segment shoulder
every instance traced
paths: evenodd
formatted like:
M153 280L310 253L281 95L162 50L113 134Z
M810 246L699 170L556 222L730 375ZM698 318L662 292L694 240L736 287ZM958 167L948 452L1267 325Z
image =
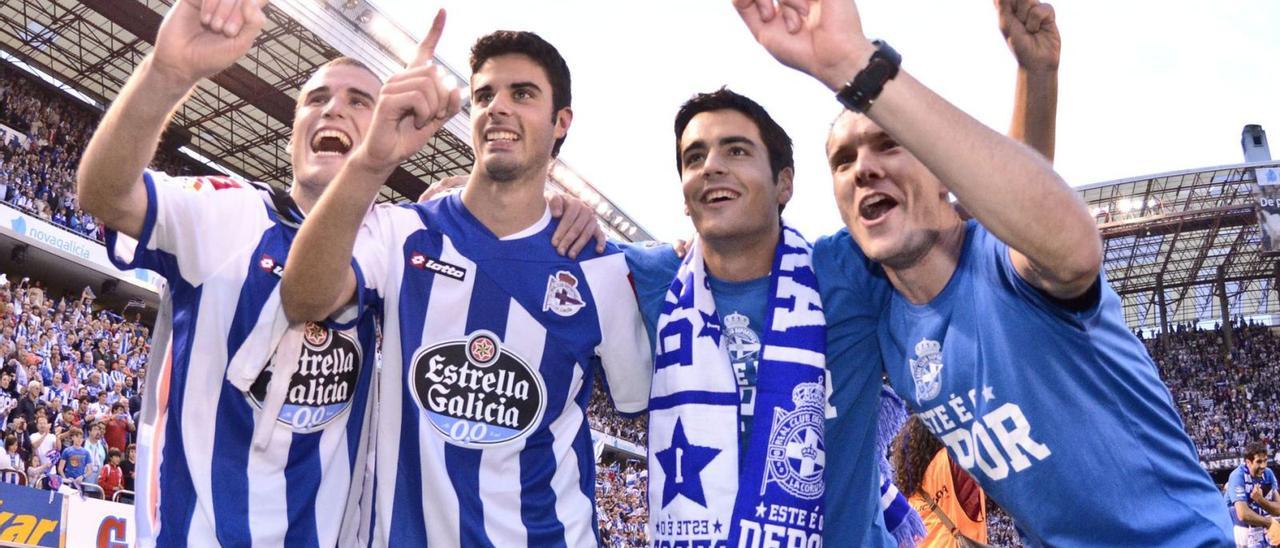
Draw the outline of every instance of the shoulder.
M673 247L669 244L655 241L647 241L643 242L635 242L609 243L625 256L628 264L634 272L638 270L645 271L675 272L679 267L680 259L676 254Z

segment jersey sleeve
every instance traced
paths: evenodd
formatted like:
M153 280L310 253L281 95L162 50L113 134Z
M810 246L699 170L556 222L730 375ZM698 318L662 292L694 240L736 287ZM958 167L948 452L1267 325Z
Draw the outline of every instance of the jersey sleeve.
M1237 469L1230 474L1226 487L1226 496L1228 501L1233 504L1236 502L1250 502L1249 494L1245 487L1244 476L1240 469Z
M640 313L636 292L633 288L625 257L617 252L582 262L581 266L596 304L601 336L601 341L596 350L609 392L618 411L628 414L639 413L647 408L653 370L652 346Z
M396 245L394 226L396 214L407 210L401 207L388 204L380 204L373 207L365 217L358 231L352 254L352 267L357 281L356 294L357 302L362 306L382 299L386 291L390 289L390 261L392 248Z
M191 285L199 285L221 266L237 250L257 244L264 222L270 222L261 193L256 189L228 178L213 177L175 178L159 172L147 171L143 176L147 199L147 206L142 231L137 241L108 228L106 235L108 254L113 265L122 270L141 268L152 270L170 279L180 279Z
M649 338L653 340L658 319L661 313L666 294L679 268L680 260L671 245L651 242L643 243L623 243L617 245L623 251L634 285L639 307Z
M1103 274L1099 273L1095 288L1091 289L1082 299L1082 303L1068 304L1068 302L1054 297L1027 282L1017 271L1011 259L1011 248L980 225L971 227L970 240L967 244L966 255L974 255L967 260L976 260L979 273L989 282L1001 288L1002 292L1018 299L1032 303L1035 307L1046 313L1066 318L1081 319L1093 316L1099 311L1103 300L1101 296L1102 287L1106 282Z

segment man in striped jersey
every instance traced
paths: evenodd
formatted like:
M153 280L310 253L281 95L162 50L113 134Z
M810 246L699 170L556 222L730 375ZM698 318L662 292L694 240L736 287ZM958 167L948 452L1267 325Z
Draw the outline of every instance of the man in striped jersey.
M599 356L616 403L625 413L642 411L647 399L651 358L623 255L611 245L605 251L588 250L575 261L557 256L543 195L548 165L567 133L572 116L568 68L554 47L532 33L499 31L481 38L472 48L471 117L475 166L462 193L408 207L368 206L393 168L425 144L432 132L459 111L461 96L442 81L430 61L444 23L441 13L413 63L384 86L367 137L318 203L312 219L300 232L292 269L286 273L282 299L291 318L323 318L354 300L381 310L384 324L383 364L377 390L380 406L377 440L375 544L422 546L594 546L594 463L585 411L591 390L590 359Z
M121 268L150 268L167 278L173 314L168 355L151 363L148 408L139 433L144 455L138 474L139 538L162 545L335 545L355 532L355 500L361 491L373 364L374 319L367 315L343 324L315 323L283 329L276 290L296 228L365 128L380 81L372 72L352 60L335 60L317 71L298 95L291 146L295 181L289 194L221 177L177 178L146 170L168 118L198 81L232 65L252 44L264 23L259 3L195 2L178 1L161 24L154 53L145 58L111 107L88 147L78 173L82 206L106 222L113 261ZM269 359L280 339L296 341Z
M366 462L374 338L373 315L292 326L284 319L276 291L298 226L351 151L364 138L381 81L361 63L344 57L322 66L298 93L291 146L294 183L287 194L221 177L178 179L145 170L169 116L196 82L233 64L251 46L264 18L258 2L178 1L161 26L154 53L144 60L105 117L79 169L81 202L110 226L108 242L118 267L155 269L167 278L173 317L158 338L146 386L152 387L139 425L142 450L138 474L140 537L162 545L251 544L350 545L369 505L358 505ZM136 254L116 232L138 239Z

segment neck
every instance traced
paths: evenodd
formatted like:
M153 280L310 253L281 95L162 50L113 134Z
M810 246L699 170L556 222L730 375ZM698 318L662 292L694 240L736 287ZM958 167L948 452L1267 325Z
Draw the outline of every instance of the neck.
M734 282L752 280L768 275L772 268L781 229L775 225L773 229L765 235L754 234L749 236L704 239L702 243L703 257L708 273L720 280Z
M469 179L462 192L461 200L466 209L500 239L526 229L542 218L546 208L545 191L545 177L540 176L523 178L511 181L498 182L484 175L478 170L473 170Z
M885 265L885 271L894 287L913 304L924 304L936 297L947 285L955 271L964 242L965 224L957 219L956 223L944 229L938 239L924 255L908 266L896 268Z
M290 190L290 196L304 215L309 213L319 199L320 195L314 195L306 189L306 186L299 183L295 180Z

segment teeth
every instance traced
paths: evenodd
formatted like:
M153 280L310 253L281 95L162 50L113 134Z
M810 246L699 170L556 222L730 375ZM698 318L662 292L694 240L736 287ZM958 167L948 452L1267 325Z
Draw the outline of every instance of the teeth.
M326 129L318 132L313 139L313 147L318 145L321 139L328 138L335 138L341 143L344 148L350 148L351 144L350 138L344 133L338 130Z
M707 193L704 197L704 201L709 202L723 198L732 199L738 197L738 193L728 190L715 190Z
M867 198L863 203L864 206L872 206L884 201L886 201L889 197L882 195L874 195L874 196Z
M486 133L486 139L489 141L505 140L506 141L518 141L518 136L514 132L497 130Z

